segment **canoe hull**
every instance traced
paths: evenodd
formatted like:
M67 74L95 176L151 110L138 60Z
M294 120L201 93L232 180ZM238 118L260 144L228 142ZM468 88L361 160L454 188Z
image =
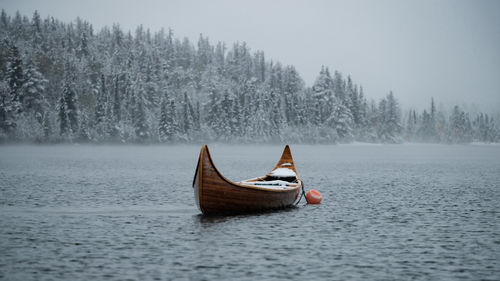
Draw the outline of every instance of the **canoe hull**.
M285 190L271 190L263 188L254 188L246 187L228 180L221 175L214 165L207 147L204 145L201 150L197 168L193 184L195 199L198 207L203 214L216 214L239 213L255 212L285 208L293 205L299 194L300 186L296 188Z

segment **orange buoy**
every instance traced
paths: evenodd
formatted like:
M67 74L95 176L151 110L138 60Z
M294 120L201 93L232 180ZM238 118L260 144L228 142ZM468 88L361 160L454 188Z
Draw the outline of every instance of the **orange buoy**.
M320 192L316 190L312 189L314 190L309 190L306 195L306 200L308 204L320 204L322 199L322 196Z

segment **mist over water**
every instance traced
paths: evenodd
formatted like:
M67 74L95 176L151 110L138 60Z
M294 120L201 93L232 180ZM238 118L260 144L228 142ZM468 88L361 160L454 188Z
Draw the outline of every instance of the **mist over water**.
M291 145L298 173L304 181L307 189L314 188L323 194L323 204L314 206L308 205L277 212L241 216L205 217L196 209L191 183L200 146L0 146L0 279L11 280L186 280L272 280L279 279L302 280L399 280L404 279L427 280L459 279L466 280L496 280L500 274L500 211L500 146L496 145L357 145L318 146ZM229 179L238 180L266 174L280 157L283 146L244 146L210 145L211 153L216 166Z

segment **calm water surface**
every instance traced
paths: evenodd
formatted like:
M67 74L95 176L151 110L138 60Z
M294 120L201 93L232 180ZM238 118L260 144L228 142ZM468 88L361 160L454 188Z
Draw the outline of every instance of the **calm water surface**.
M254 215L221 217L203 217L196 208L191 185L200 146L0 146L0 279L5 280L359 280L500 280L500 145L475 145L457 146L404 144L390 145L291 146L296 166L307 187L318 189L323 195L323 204L315 206L309 205L278 212ZM237 180L265 174L280 157L283 146L234 146L212 145L211 153L219 170L230 179Z

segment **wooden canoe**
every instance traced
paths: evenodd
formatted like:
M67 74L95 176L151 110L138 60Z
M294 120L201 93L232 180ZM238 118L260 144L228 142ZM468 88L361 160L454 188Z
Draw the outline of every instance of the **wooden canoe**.
M286 146L279 161L273 170L265 176L238 182L234 182L227 179L217 170L210 155L207 145L203 145L199 157L193 182L194 194L195 200L198 207L203 214L220 214L237 213L256 212L276 209L280 209L292 206L298 196L303 183L297 175L289 146ZM288 175L283 176L283 174L278 175L275 171L289 171Z

